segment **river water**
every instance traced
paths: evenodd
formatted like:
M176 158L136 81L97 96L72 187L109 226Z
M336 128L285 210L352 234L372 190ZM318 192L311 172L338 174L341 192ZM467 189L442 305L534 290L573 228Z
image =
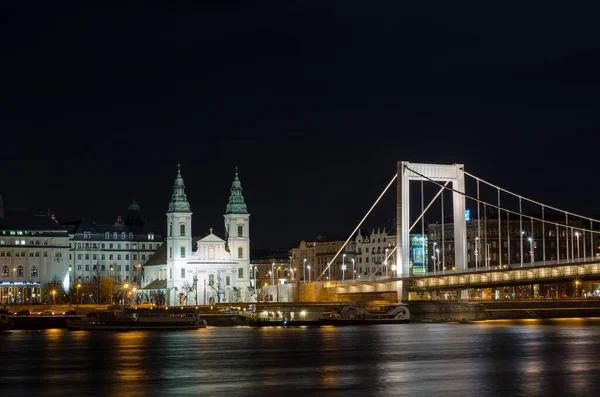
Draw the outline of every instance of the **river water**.
M20 330L0 336L0 392L2 396L230 396L511 396L594 396L600 391L600 319L573 319L541 322L537 320L499 321L471 324L415 324L281 328L215 327L191 331L118 332L51 330L32 331Z

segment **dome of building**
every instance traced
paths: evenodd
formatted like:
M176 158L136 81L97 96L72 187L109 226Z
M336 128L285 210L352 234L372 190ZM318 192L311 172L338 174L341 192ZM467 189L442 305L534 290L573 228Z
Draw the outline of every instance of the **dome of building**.
M128 210L129 211L140 211L140 206L134 201L129 205Z

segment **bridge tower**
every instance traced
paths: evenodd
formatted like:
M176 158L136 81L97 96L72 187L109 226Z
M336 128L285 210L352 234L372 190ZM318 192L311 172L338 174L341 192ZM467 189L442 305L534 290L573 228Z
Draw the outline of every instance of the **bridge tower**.
M410 208L409 181L434 181L440 183L451 182L453 191L452 197L453 213L455 265L458 270L466 270L467 266L466 255L467 238L466 233L464 164L458 164L447 165L410 163L406 161L398 161L397 166L397 248L398 267L404 275L412 275L412 269L409 262ZM398 282L398 300L408 302L409 288L409 281Z

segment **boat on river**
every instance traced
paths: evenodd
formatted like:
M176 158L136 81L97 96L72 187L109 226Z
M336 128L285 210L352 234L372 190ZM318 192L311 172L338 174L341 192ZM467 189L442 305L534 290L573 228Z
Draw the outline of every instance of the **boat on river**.
M208 327L206 321L200 318L197 312L193 311L158 309L142 309L140 310L128 310L98 311L87 313L82 313L81 319L67 320L67 328L71 330L190 330L204 328Z
M318 321L320 324L335 325L340 325L347 324L351 325L364 324L387 324L406 323L410 322L410 312L406 305L398 303L396 304L388 304L360 306L354 305L343 305L340 310L335 312L322 312Z

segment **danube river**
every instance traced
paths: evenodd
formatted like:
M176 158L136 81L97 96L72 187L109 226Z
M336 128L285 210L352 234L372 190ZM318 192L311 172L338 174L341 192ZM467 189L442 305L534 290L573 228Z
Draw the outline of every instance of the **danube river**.
M593 396L600 392L600 320L571 319L547 322L531 321L499 321L474 324L410 324L336 327L254 328L241 327L221 328L214 327L193 331L115 332L51 330L14 332L0 336L0 392L2 396L230 396L485 396Z

